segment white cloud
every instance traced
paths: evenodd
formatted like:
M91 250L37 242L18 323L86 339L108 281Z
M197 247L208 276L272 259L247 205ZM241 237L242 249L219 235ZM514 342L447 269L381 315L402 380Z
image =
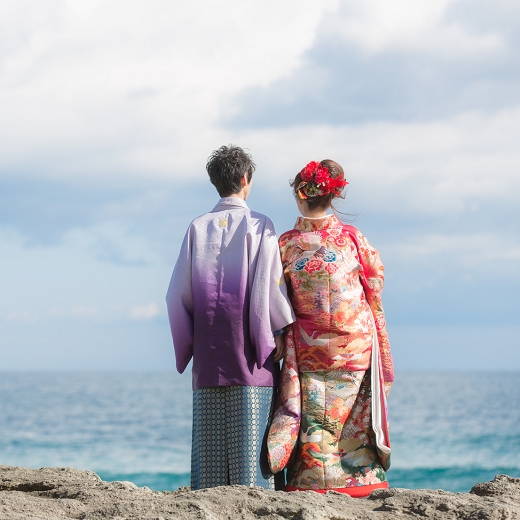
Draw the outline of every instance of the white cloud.
M36 323L40 318L40 314L33 312L23 309L23 310L14 311L9 311L0 313L0 321L8 322Z
M161 313L158 307L155 303L151 302L145 305L140 305L134 306L130 308L129 315L131 319L136 320L149 320L154 318L160 315Z
M293 71L299 64L303 52L313 44L316 28L323 12L337 4L336 0L320 2L289 0L285 2L242 2L231 0L219 2L144 1L78 2L66 0L58 2L4 2L0 30L4 51L0 57L0 95L3 101L0 110L0 129L4 137L0 146L0 171L52 175L123 173L175 172L193 167L187 159L200 151L197 141L201 140L204 157L208 154L208 139L204 137L219 111L219 102L248 86L265 85Z
M330 29L329 36L331 40L338 38L351 43L371 53L393 50L405 51L410 53L425 52L442 56L447 59L451 59L462 56L477 56L483 52L487 53L502 50L506 45L499 33L490 31L479 34L470 31L460 23L446 20L446 12L453 6L462 0L394 0L390 2L383 0L354 0L343 4L339 15L329 16L324 24Z
M80 227L72 229L65 234L64 239L65 243L72 248L87 251L103 261L108 261L124 265L144 265L157 263L158 255L150 248L150 242L144 232L138 233L123 219L118 221L106 219L102 222L88 227Z
M23 233L28 226L15 226L17 220L37 220L42 226L29 226L30 236L44 235L46 228L58 229L54 247L27 246L14 231L0 241L3 268L0 320L24 323L55 323L58 331L65 319L75 324L133 320L145 322L165 313L158 311L170 276L174 253L188 222L214 194L197 204L200 192L178 193L162 180L205 180L204 164L210 151L230 141L250 149L258 165L254 186L275 192L274 220L296 213L287 182L309 159L334 158L344 166L350 183L347 198L355 212L378 215L383 233L392 233L393 218L409 221L414 232L426 222L430 227L445 216L465 215L465 224L485 206L505 218L504 208L520 207L520 112L515 81L515 50L501 21L471 25L461 13L453 16L453 8L479 6L462 0L285 1L241 2L121 1L21 0L0 2L0 176L60 177L41 197L27 197L21 186L17 203L2 212L2 224ZM403 253L425 266L432 256L449 270L451 258L476 270L487 263L519 262L519 242L497 222L482 230L425 230L395 244L381 242L385 259ZM290 119L277 128L233 128L219 126L222 108L236 103L236 95L249 87L267 87L288 76L295 80L281 94L304 100L295 104L297 113L311 111L307 77L327 85L333 77L335 91L315 89L320 102L313 109L339 112L350 104L366 103L358 118L334 119L333 124L297 124ZM117 175L161 178L149 191L143 183L142 194L117 196ZM403 81L390 84L400 94L388 103L396 110L378 112L377 102L391 98L385 76L376 74L392 52L400 69L388 68ZM506 0L492 5L493 15L503 17L513 2ZM74 187L90 184L90 190L60 190L59 183L72 178ZM352 71L359 76L360 85L345 93L346 87ZM431 99L433 108L425 122L420 112ZM277 105L266 103L267 118L275 118ZM504 104L483 103L481 93L492 99L504 98ZM418 76L431 72L440 76L432 83ZM351 61L342 60L349 49L356 51ZM245 110L262 104L254 96ZM459 100L469 97L477 101L464 106ZM455 85L457 96L445 100ZM488 60L480 76L480 60ZM371 88L381 94L370 98ZM104 197L95 198L98 186ZM430 93L421 97L424 86Z
M463 268L475 271L488 271L490 266L496 268L500 263L520 260L520 241L515 237L504 237L496 234L486 233L451 234L432 233L428 234L412 236L403 241L395 241L384 246L386 256L391 256L406 264L414 264L425 261L432 264L457 265L459 269ZM450 262L444 261L449 256Z
M520 108L492 114L470 112L447 119L420 123L369 123L362 126L341 126L313 125L276 129L254 129L240 132L240 141L248 143L262 165L258 175L268 176L275 189L285 188L287 180L310 159L333 158L342 164L350 182L347 199L362 195L372 209L390 214L431 215L477 210L484 203L516 203L520 198Z
M126 307L122 305L108 306L98 306L74 305L67 309L54 307L48 308L42 308L37 311L25 309L15 310L5 310L0 312L0 321L11 323L24 323L31 324L44 322L48 323L53 320L62 321L78 320L86 322L118 322L130 320L133 321L147 321L163 315L157 304L153 302L145 304L139 304Z
M204 178L204 163L211 150L226 142L235 142L251 149L262 173L281 186L305 159L332 155L345 165L354 186L370 189L372 199L379 205L423 213L463 210L474 197L512 198L518 191L517 175L520 159L516 144L520 136L519 109L505 110L495 115L471 113L426 123L372 123L361 126L313 125L275 129L242 130L219 128L215 121L222 106L247 86L266 86L298 69L304 54L320 38L341 36L372 53L395 47L405 51L476 52L501 48L498 35L488 31L478 33L445 18L448 10L462 0L421 0L328 2L242 2L227 0L219 3L193 2L90 1L3 2L1 24L0 129L4 137L0 145L0 174L24 173L28 175L92 177L119 174L173 178ZM89 233L102 237L104 230L93 230Z
M70 315L74 317L80 318L93 319L101 317L102 313L98 308L90 306L74 306L70 311Z

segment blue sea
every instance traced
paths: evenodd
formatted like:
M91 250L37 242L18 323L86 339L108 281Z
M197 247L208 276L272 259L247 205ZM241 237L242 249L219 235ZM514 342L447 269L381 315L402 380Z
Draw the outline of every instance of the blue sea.
M93 470L106 480L126 480L157 490L171 490L189 484L191 429L191 387L189 375L180 376L172 373L0 373L0 464L33 467L72 467ZM492 479L497 474L505 473L520 478L520 373L398 373L389 400L390 423L392 442L392 466L388 475L392 487L445 489L456 492L469 490L475 483Z

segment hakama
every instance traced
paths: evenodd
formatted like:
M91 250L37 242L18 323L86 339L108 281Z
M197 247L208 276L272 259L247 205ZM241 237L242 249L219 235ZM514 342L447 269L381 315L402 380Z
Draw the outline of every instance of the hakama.
M232 387L222 387L202 388L194 392L193 411L192 458L191 488L196 489L237 484L260 487L275 490L275 478L280 482L282 475L273 476L268 464L266 439L275 400L275 389L271 387L253 387L236 386ZM251 427L244 427L247 423Z

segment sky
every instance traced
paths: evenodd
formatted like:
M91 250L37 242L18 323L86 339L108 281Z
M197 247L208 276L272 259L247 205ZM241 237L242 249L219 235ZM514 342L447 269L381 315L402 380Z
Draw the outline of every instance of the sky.
M249 206L272 217L279 234L293 227L297 212L288 182L309 160L334 159L344 167L349 184L345 200L337 205L344 218L358 227L380 252L387 271L383 301L397 370L520 370L520 145L520 4L512 0L324 0L317 2L306 0L136 1L2 0L0 8L0 370L175 370L164 297L183 235L192 218L211 210L219 198L207 178L205 163L212 150L230 142L249 149L257 165Z

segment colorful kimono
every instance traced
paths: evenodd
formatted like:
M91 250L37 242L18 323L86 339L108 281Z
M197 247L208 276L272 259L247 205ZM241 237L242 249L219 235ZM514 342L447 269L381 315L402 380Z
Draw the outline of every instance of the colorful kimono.
M387 422L386 395L393 380L393 365L381 297L384 281L384 269L378 253L355 227L343 224L333 215L317 218L298 218L294 229L282 235L279 240L285 277L289 287L289 296L298 320L286 331L286 354L282 371L279 402L268 438L270 468L276 473L287 466L287 490L336 490L356 496L366 496L374 489L388 486L385 471L390 465L390 446Z
M273 489L274 481L267 465L265 439L273 405L274 391L278 381L278 365L273 358L274 343L273 332L283 328L295 320L288 298L274 226L266 216L251 211L243 200L237 197L228 197L220 200L213 211L194 220L187 230L166 297L178 371L182 374L193 357L192 377L194 394L194 407L192 457L192 485L194 489L232 484L256 485Z

